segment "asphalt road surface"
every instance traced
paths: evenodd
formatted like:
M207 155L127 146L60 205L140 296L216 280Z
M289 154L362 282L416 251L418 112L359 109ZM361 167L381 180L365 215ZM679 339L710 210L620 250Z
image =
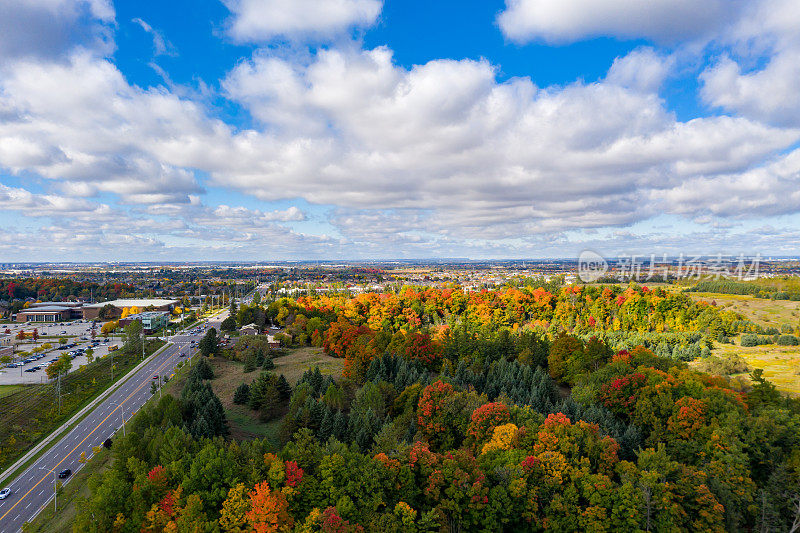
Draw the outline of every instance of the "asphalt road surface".
M155 375L161 378L172 375L176 364L188 359L180 355L192 352L191 340L199 342L208 328L213 326L219 331L220 322L227 316L227 311L207 322L199 324L189 332L170 337L172 344L152 359L133 376L97 406L75 427L50 448L20 475L8 485L12 492L5 500L0 501L0 533L20 532L23 523L31 521L47 503L51 504L54 493L54 474L67 469L73 470L70 478L59 480L65 485L83 465L79 461L82 451L89 459L92 454L92 448L100 445L122 428L123 416L126 421L151 398L151 384Z

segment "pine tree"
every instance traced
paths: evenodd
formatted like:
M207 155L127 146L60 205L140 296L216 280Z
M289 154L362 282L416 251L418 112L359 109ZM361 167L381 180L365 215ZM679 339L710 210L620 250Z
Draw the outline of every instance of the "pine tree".
M292 389L288 382L282 373L278 378L276 385L282 399L286 400L290 398L292 393Z
M334 416L333 425L333 436L338 440L342 442L349 442L350 440L348 433L348 422L346 417L341 410L338 410Z
M235 391L233 398L233 403L240 405L246 404L248 402L250 394L250 387L246 383L242 383Z
M334 433L334 422L335 416L334 412L332 408L327 405L324 410L324 416L318 432L318 437L321 442L326 442Z

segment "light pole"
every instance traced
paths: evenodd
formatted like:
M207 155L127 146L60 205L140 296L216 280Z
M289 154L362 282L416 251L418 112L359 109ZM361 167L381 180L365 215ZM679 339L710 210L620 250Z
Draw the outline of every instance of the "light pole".
M111 401L111 405L117 405L121 410L122 427L123 431L123 437L127 436L126 435L125 423L124 408L124 403L112 402Z
M47 470L48 472L52 472L54 476L54 512L57 512L57 477L54 467L53 469L49 469L45 467L39 467L39 469L43 470Z

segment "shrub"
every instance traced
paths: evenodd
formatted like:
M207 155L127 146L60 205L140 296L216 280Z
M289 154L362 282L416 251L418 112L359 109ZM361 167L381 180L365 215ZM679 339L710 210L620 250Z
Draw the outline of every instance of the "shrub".
M747 334L742 336L741 341L741 346L746 347L751 347L766 344L772 344L772 339L768 337L764 337L754 334Z
M777 341L777 345L782 346L796 346L800 344L800 339L793 335L781 335Z
M701 362L698 366L699 369L706 372L719 375L728 375L749 372L751 369L745 360L737 354L733 354L722 357L713 356Z

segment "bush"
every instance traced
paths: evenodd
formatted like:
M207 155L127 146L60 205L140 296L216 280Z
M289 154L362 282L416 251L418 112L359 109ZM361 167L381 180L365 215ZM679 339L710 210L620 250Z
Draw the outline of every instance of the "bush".
M704 372L720 375L728 375L749 372L751 369L745 360L737 354L733 354L721 357L712 356L702 361L697 367Z
M741 346L746 347L750 347L762 345L767 344L771 344L773 340L769 337L765 337L754 334L747 334L742 336L741 341Z
M233 402L238 405L242 405L247 403L249 399L250 393L250 389L249 385L243 383L235 390L233 398Z
M271 370L275 368L275 365L272 358L268 356L266 356L263 363L262 369L267 370Z
M800 345L800 339L793 335L781 335L777 341L777 345L782 346L795 346Z

